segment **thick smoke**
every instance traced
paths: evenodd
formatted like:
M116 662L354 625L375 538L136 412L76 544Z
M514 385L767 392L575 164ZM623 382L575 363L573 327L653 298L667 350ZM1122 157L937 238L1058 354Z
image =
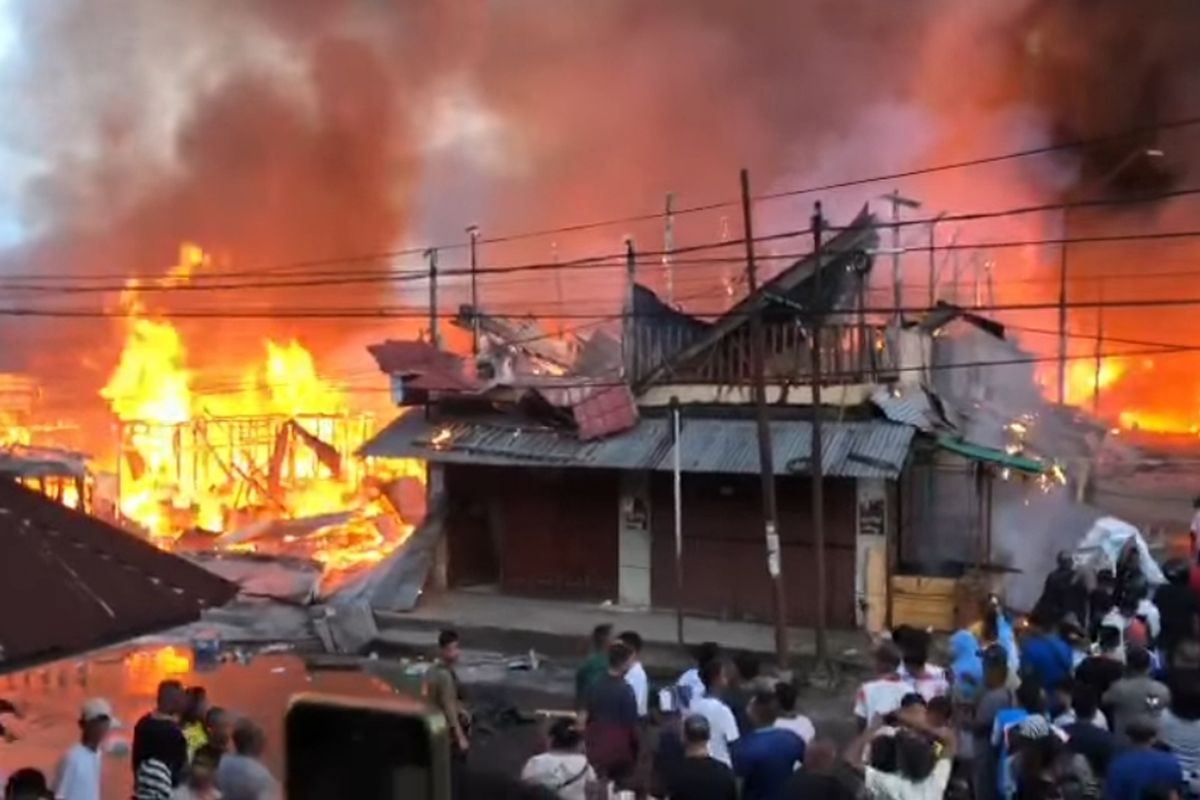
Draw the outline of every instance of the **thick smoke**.
M685 205L736 196L736 169L747 166L761 190L817 179L845 178L1108 132L1173 116L1195 84L1194 4L1177 0L1131 5L1120 0L926 3L759 0L641 0L387 3L376 0L109 0L14 0L19 43L0 79L14 111L0 126L14 172L15 204L26 242L1 268L12 274L159 274L174 261L180 241L195 241L215 254L218 266L237 269L375 253L421 242L460 238L467 223L500 233L656 210L669 190ZM998 208L1008 199L1059 193L1125 157L1099 148L1073 159L905 183L932 208ZM322 292L244 293L170 299L168 305L269 308L418 302L421 298L370 284ZM354 338L352 323L204 324L204 356L214 361L245 355L263 333L304 333L325 351ZM101 383L117 342L112 322L7 326L2 335L26 341L97 342L94 349L67 352L82 382ZM652 248L661 242L661 227L647 223L489 248L488 263L617 249L625 232ZM560 291L569 302L617 297L620 271L599 271L582 286L577 272ZM34 347L2 365L62 374L64 349ZM509 310L545 293L544 282L514 279L488 289ZM680 219L681 238L713 239L723 226L720 212ZM811 197L762 211L769 224L807 217ZM839 213L878 193L870 188L827 198ZM1190 166L1183 154L1147 169L1176 178ZM79 305L96 299L39 296L11 301ZM694 294L711 289L702 274L687 287ZM445 255L449 266L461 265L461 252Z

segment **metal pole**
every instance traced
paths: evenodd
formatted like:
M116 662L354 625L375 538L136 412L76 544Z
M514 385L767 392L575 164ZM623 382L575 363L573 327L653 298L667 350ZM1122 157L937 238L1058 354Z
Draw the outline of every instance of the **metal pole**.
M1058 350L1058 401L1061 406L1066 402L1066 366L1068 342L1067 337L1068 268L1068 249L1070 207L1066 205L1063 209L1063 243L1060 250L1059 288L1058 309L1058 333L1059 337Z
M673 461L674 524L675 562L675 583L677 642L682 646L684 642L683 595L682 524L681 465L681 418L679 405L677 397L671 398L672 423Z
M895 321L898 325L903 323L902 309L903 305L900 258L900 200L899 191L895 190L891 196L892 208L892 246L893 250L892 257L893 299Z
M469 236L470 258L470 299L472 311L472 354L477 357L480 350L480 335L478 297L477 270L477 245L479 230L478 226L472 225L466 229Z
M665 216L664 249L662 261L665 272L667 303L672 306L675 301L675 294L673 264L674 234L673 229L674 222L673 211L673 193L667 192L665 202Z
M936 218L930 222L928 234L928 305L932 310L936 302L936 277L935 230L938 218Z
M1093 415L1098 416L1101 387L1101 377L1104 334L1104 283L1101 279L1099 283L1099 304L1097 308L1097 335L1094 356L1094 373L1092 407Z
M636 381L637 359L636 336L637 331L634 305L636 274L636 256L632 239L628 237L625 239L626 253L626 296L622 326L622 341L624 376L625 380L631 383Z
M786 607L777 511L773 455L766 400L765 371L765 338L761 303L756 303L753 308L750 319L754 388L757 416L757 432L763 499L764 529L768 572L773 582L773 611L777 665L786 670L789 659ZM748 295L752 296L758 292L748 170L742 169L740 174L743 227L747 265Z
M440 348L441 344L438 328L438 251L435 247L425 251L425 255L428 260L429 288L429 314L430 343L436 348Z
M814 297L811 339L812 400L811 413L811 501L817 580L816 584L817 606L815 638L816 661L819 668L828 666L827 633L827 583L823 480L823 436L821 416L822 394L822 375L821 342L823 305L822 284L822 228L824 223L821 204L818 200L814 206L811 224L813 239L814 275Z

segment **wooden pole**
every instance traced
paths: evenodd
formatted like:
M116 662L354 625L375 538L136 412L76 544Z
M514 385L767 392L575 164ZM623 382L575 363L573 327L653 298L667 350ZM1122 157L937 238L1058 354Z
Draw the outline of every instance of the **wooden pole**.
M479 231L478 226L472 225L467 228L469 239L470 271L470 300L472 311L471 325L472 329L472 354L477 357L480 350L480 337L477 276L477 246Z
M789 660L785 590L782 569L782 555L779 535L772 445L766 401L765 370L765 333L763 324L761 303L755 303L750 317L754 389L757 414L757 431L763 501L764 531L768 571L773 583L773 609L776 657L780 669L787 669ZM748 292L751 297L758 292L748 170L742 169L740 174L744 240L745 244Z
M440 349L441 343L438 328L438 251L435 247L425 251L425 255L428 260L429 290L429 311L428 316L430 335L430 341L433 346Z
M675 584L677 641L680 646L684 646L683 590L684 586L682 552L681 437L681 418L679 405L677 397L671 397L673 457L674 532L675 556Z
M821 339L824 305L822 290L822 229L824 223L821 202L815 202L811 223L814 265L814 296L811 332L811 379L812 395L811 418L811 498L817 582L815 642L816 660L818 667L823 669L828 666L827 628L827 576L824 507L823 435L821 415L822 395L822 362Z

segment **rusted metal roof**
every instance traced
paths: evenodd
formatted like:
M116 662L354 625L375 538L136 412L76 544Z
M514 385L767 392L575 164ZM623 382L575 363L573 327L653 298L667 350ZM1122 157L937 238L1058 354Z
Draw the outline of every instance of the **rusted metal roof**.
M237 593L237 586L100 520L68 508L10 481L0 479L0 616L0 670L86 651L114 642L197 620L203 609L227 603Z
M388 458L418 458L434 462L524 466L548 466L645 470L672 470L672 444L668 419L643 417L632 429L600 440L582 441L569 431L499 420L431 420L419 413L410 413L394 421L361 449L361 455ZM905 465L915 429L885 421L831 422L823 423L823 466L827 476L896 478ZM752 474L759 471L755 421L684 417L680 457L682 469L687 472ZM770 422L776 474L804 474L810 471L812 424L803 420L778 420Z

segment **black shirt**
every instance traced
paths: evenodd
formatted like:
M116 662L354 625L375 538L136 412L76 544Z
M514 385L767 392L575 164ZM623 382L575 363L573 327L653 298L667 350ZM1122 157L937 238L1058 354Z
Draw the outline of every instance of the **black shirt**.
M153 759L160 761L171 771L173 785L177 786L181 783L184 769L187 763L187 744L181 729L175 721L152 714L147 714L141 718L135 726L132 745L132 766L135 776L139 767L144 760Z
M667 795L670 800L737 800L737 785L732 770L724 764L710 757L696 758L684 758L684 760L667 780Z
M1118 660L1102 656L1089 656L1080 663L1075 672L1075 679L1094 688L1098 697L1102 698L1112 684L1123 676L1123 666Z
M1168 651L1173 650L1176 644L1184 639L1194 637L1197 614L1200 609L1196 598L1188 585L1166 584L1157 589L1153 602L1160 612L1161 620L1161 630L1159 641L1162 647Z
M1112 733L1089 722L1078 721L1064 727L1064 731L1069 735L1068 749L1086 758L1095 775L1102 776L1107 774L1108 766L1115 752L1115 741Z
M749 689L740 687L728 688L721 698L732 712L738 727L739 735L744 736L753 731L755 726L750 722L747 713L747 708L752 697L752 693Z
M783 797L787 800L854 800L855 794L846 786L844 782L829 774L813 773L800 769L794 773L786 785Z

